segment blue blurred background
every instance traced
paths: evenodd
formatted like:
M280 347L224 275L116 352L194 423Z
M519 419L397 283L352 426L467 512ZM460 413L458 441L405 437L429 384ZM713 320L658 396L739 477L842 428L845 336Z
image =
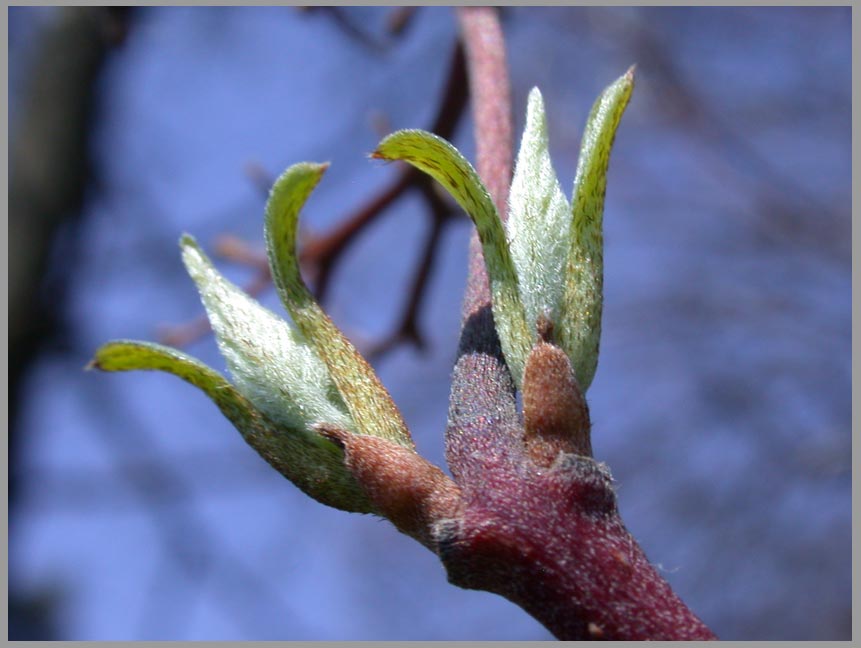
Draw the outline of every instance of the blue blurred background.
M434 556L383 521L328 509L307 498L258 458L202 394L171 376L153 373L110 375L81 371L96 347L112 338L150 339L203 313L179 259L177 239L189 231L210 251L225 233L261 250L263 194L255 176L274 176L298 160L333 162L303 215L308 234L325 234L393 180L399 169L366 160L382 133L401 127L428 127L439 104L458 29L449 8L422 8L407 16L389 8L155 8L130 10L10 8L10 446L9 551L10 639L403 640L550 639L549 633L520 609L495 595L454 588ZM518 139L529 89L537 84L546 99L554 164L565 191L570 193L584 120L599 91L637 62L637 85L612 155L605 218L605 310L600 364L589 394L595 456L613 469L624 521L679 594L722 639L850 639L851 631L850 231L851 13L845 8L506 8L503 12ZM470 224L460 217L444 229L418 323L429 347L398 346L375 362L425 456L442 466L449 377L456 347ZM420 197L412 194L389 209L353 242L335 268L325 304L333 319L364 349L396 327L430 223ZM205 334L185 348L215 367L224 367L211 336ZM475 149L468 110L453 139L469 158ZM221 259L223 272L243 285L255 277L251 268ZM265 289L260 300L278 311L276 294Z

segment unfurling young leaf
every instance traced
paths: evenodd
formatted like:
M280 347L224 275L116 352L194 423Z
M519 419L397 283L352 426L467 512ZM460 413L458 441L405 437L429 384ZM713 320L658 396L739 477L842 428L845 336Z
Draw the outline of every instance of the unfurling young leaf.
M181 239L182 258L200 293L219 346L238 390L258 409L275 423L291 428L310 430L314 424L327 423L352 431L354 425L325 365L299 332L222 276L192 238L187 235Z
M549 155L547 123L541 94L537 87L529 93L526 122L517 159L509 197L509 216L507 224L507 237L518 275L520 290L530 328L535 331L539 317L544 316L552 322L557 320L563 284L563 266L569 247L570 206L561 189Z
M516 385L520 387L526 359L536 337L529 329L518 284L518 280L500 218L489 194L472 166L449 142L429 132L418 130L402 130L389 135L380 142L371 157L388 160L403 160L428 174L440 183L467 213L475 224L481 243L491 289L493 317L505 359Z
M264 229L272 277L296 328L258 304L220 274L190 235L181 240L183 262L197 286L234 383L179 350L142 342L114 341L100 348L90 366L107 371L149 369L170 372L203 390L258 452L278 470L315 499L343 510L380 513L351 471L343 449L365 447L351 437L376 437L369 447L397 444L398 451L414 452L414 445L399 411L371 368L321 309L302 280L296 250L297 223L301 209L328 165L303 163L291 167L274 183L266 208ZM541 97L536 89L530 94L528 114L509 202L511 215L507 237L493 202L471 165L446 141L425 131L398 131L383 140L372 157L406 161L439 181L473 219L481 241L490 283L494 321L505 358L517 388L523 389L524 367L538 340L561 347L552 365L557 371L567 356L582 394L595 373L600 329L602 276L602 212L610 147L633 85L633 68L598 98L585 131L575 183L572 218L549 159L547 130ZM533 403L540 402L542 377L528 393L530 426L538 430ZM572 419L561 409L560 421ZM537 362L538 371L551 364Z
M317 303L301 278L296 250L296 236L299 211L329 165L323 164L300 163L292 166L280 176L272 187L266 208L265 233L268 256L273 278L282 300L293 320L328 368L329 373L353 419L355 432L384 438L412 449L414 445L398 409L370 366Z
M366 513L376 512L363 490L344 466L343 452L337 445L315 432L300 426L293 427L275 423L253 405L251 401L221 375L196 359L175 349L147 342L119 340L108 343L99 348L88 367L108 371L157 370L171 373L202 390L241 433L246 442L279 472L310 496L324 504L347 511Z
M599 350L603 295L603 210L610 153L617 129L632 92L634 83L634 66L625 74L603 91L593 106L584 131L574 186L572 204L572 226L569 249L564 273L565 277L560 322L560 343L572 362L579 385L584 393L591 383L596 370Z
M358 512L378 512L345 463L344 448L321 430L338 430L341 435L370 434L394 442L414 452L414 446L400 414L372 370L318 306L300 278L294 245L298 212L327 165L300 164L288 169L274 185L266 211L266 234L272 270L282 298L295 319L298 330L256 302L220 274L190 235L181 238L182 258L199 291L234 384L200 362L176 350L142 342L118 341L101 346L90 366L107 371L154 369L170 372L203 390L239 430L247 442L282 474L315 499L340 509Z
M569 357L580 389L584 394L593 379L597 364L602 308L603 256L602 216L610 149L633 86L633 68L603 91L593 108L584 132L571 206L562 192L550 159L546 119L541 95L536 87L529 95L527 117L509 197L509 218L506 231L487 191L469 162L446 140L421 130L400 130L383 139L371 157L405 161L436 179L471 217L478 231L490 283L494 321L506 361L518 390L522 388L524 368L529 352L537 341L540 322L550 323L556 341Z

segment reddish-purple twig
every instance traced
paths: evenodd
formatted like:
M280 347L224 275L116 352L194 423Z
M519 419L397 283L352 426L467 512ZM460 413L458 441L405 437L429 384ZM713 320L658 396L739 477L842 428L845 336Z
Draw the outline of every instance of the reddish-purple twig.
M446 439L446 458L460 493L460 508L452 507L448 519L436 521L436 548L454 585L498 593L524 608L560 639L714 639L714 635L672 591L668 583L655 570L620 519L610 471L591 457L589 413L565 354L547 340L537 344L528 358L523 385L523 420L517 413L513 386L496 338L480 248L473 244L458 361L454 370ZM475 121L479 172L503 212L511 170L510 106L501 29L494 9L461 7L458 13L467 54Z

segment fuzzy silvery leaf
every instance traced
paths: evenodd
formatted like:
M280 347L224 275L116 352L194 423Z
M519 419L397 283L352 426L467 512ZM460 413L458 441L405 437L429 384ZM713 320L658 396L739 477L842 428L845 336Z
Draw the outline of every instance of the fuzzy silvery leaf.
M571 360L579 385L584 393L591 383L597 367L602 313L603 267L603 210L610 153L618 126L633 89L635 71L633 66L627 73L605 89L596 101L590 113L583 136L572 198L572 222L561 307L560 330L561 345Z
M473 220L481 243L491 291L493 316L505 359L517 387L521 386L526 359L535 339L528 325L518 285L518 280L501 220L488 192L471 165L449 142L429 132L418 130L402 130L389 135L380 142L372 157L388 160L403 160L431 176L444 187Z
M410 448L414 448L408 429L392 399L370 366L324 312L302 280L296 250L296 240L299 212L328 166L328 164L299 163L288 168L274 183L265 209L265 236L268 256L273 278L280 296L296 325L324 364L354 424L349 430L357 433L381 437Z
M539 315L546 316L552 323L557 320L559 303L564 283L562 273L569 247L570 206L562 191L550 159L547 124L541 92L534 87L529 95L526 120L509 197L509 216L506 226L511 255L517 271L520 290L528 322L534 332Z
M300 333L222 276L192 238L184 235L181 242L183 262L197 286L221 351L238 390L259 410L277 424L296 429L310 430L313 425L325 423L353 430L354 425L330 377L326 366L305 341Z

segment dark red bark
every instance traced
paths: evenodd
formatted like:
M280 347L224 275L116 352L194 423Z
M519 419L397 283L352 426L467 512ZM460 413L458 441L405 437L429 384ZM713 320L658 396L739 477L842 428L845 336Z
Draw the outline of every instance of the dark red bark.
M500 471L487 481L487 489L473 489L460 519L450 525L439 539L439 553L447 569L450 581L462 587L496 592L523 607L560 639L660 640L688 640L715 639L713 633L684 605L650 563L619 517L609 470L589 457L560 454L551 469L542 469L527 460L517 463L514 472Z

